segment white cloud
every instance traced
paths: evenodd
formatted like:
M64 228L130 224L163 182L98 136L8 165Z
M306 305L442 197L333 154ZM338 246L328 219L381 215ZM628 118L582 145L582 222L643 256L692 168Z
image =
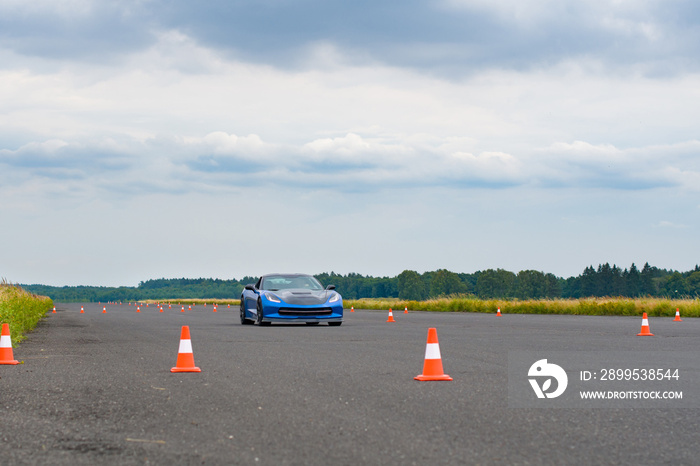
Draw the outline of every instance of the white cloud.
M296 144L265 141L258 135L241 136L224 132L214 132L200 137L135 140L127 138L79 142L52 140L28 143L16 150L0 149L0 163L27 180L36 175L63 183L94 183L97 178L110 180L109 185L100 185L99 190L123 192L136 181L145 185L132 193L137 196L142 190L171 192L172 186L167 180L196 179L200 182L178 187L182 191L210 190L275 183L301 188L344 191L349 187L343 180L353 179L352 190L361 189L375 191L387 186L399 187L452 185L461 189L481 187L499 188L530 185L558 189L585 187L619 190L645 190L667 186L693 193L700 188L700 166L697 155L700 150L700 140L665 146L653 146L621 149L609 144L597 145L581 141L555 143L543 148L531 147L519 155L498 151L471 152L454 149L460 145L448 139L416 137L398 140L367 137L352 133L333 138L322 138ZM158 178L158 183L146 182Z
M269 145L264 143L258 135L238 136L234 134L228 134L224 132L215 132L209 134L203 138L203 142L211 148L215 154L236 154L245 158L256 159L266 152L270 150ZM195 141L191 137L188 141Z
M688 226L683 224L671 222L669 221L663 220L654 226L664 228L670 228L674 229L683 228L688 228Z
M186 251L188 264L219 260L220 251L228 250L218 275L239 258L231 244L260 248L277 237L265 228L243 227L244 206L254 204L272 212L291 230L281 241L304 245L291 253L280 245L250 269L230 273L261 273L265 267L305 263L312 273L332 269L337 261L348 264L343 272L398 273L405 268L450 268L459 272L491 267L543 269L557 273L577 273L592 260L626 263L647 261L666 267L665 258L684 258L696 239L697 222L686 211L695 211L700 183L700 142L696 139L700 114L699 74L685 71L652 78L636 67L613 66L596 56L556 61L531 69L476 68L467 76L447 80L433 74L356 58L358 53L329 42L314 42L304 67L294 69L246 62L197 41L180 29L159 31L151 45L105 63L19 57L17 53L0 49L0 213L19 230L1 232L4 244L21 244L23 251L37 245L36 261L56 253L55 266L108 249L104 244L121 244L130 263L144 256L152 265L163 259L169 266L137 273L135 281L154 275L209 275L206 265L196 269L178 264L171 251ZM374 228L359 229L359 225L402 225L378 240ZM93 219L105 238L95 238L78 224ZM155 224L177 227L179 236L143 228ZM35 272L17 253L11 261L28 276ZM47 239L42 230L45 221L64 230ZM75 277L89 283L94 273L74 270ZM124 258L111 256L112 265L125 270ZM661 232L675 235L672 244L660 241ZM343 244L348 252L327 253L335 244ZM200 225L226 218L204 232ZM61 260L59 250L68 250L71 257ZM652 257L640 257L653 244ZM7 274L13 280L34 280ZM571 252L573 242L582 246Z

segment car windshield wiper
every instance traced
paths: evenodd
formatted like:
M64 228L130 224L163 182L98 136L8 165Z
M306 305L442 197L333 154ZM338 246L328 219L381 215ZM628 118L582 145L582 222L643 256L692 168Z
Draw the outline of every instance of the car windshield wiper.
M269 291L279 291L279 289L270 288L270 289L267 290Z

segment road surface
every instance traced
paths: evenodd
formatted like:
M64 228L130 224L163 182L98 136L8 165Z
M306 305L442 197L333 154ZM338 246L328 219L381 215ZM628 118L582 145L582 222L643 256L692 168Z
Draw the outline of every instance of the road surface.
M641 320L635 317L602 317L451 313L395 312L396 323L388 323L385 311L347 311L342 327L274 325L270 327L240 326L237 308L198 306L184 313L177 307L163 309L116 305L84 304L85 314L79 314L81 304L57 304L57 314L50 313L13 353L22 365L0 367L0 464L209 464L302 465L549 464L697 464L700 420L697 409L521 409L508 406L508 353L523 351L697 351L700 347L700 318L675 323L669 318L652 320L653 337L637 337ZM428 327L437 327L444 371L455 379L451 382L418 382L412 378L422 372ZM195 362L202 373L173 374L183 324L190 327Z

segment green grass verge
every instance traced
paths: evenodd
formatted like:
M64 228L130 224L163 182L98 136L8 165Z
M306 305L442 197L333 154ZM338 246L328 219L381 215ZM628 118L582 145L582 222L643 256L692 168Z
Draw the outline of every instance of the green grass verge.
M135 301L138 303L145 303L154 304L156 303L178 305L211 305L216 304L217 306L226 305L236 306L240 305L240 299L203 299L196 298L192 299L170 299L158 300L150 299Z
M470 297L453 297L421 301L407 301L396 299L372 299L344 300L344 307L349 308L353 305L356 309L397 310L401 311L405 308L416 311L496 313L499 307L504 314L552 314L641 316L644 311L650 316L675 316L676 309L680 310L681 317L700 317L700 299L675 300L652 298L629 299L625 298L595 298L575 300L556 299L552 300L483 300Z
M53 306L53 301L47 297L34 295L25 291L20 287L9 284L3 280L0 284L0 323L8 323L10 327L11 338L13 346L25 338L25 334L33 329L39 321Z
M644 311L650 316L659 316L674 317L676 309L680 309L681 317L700 317L700 299L689 299L675 300L656 298L607 298L532 300L509 300L501 299L483 300L468 296L458 296L421 301L409 301L392 298L367 298L355 300L344 300L343 304L346 309L353 307L357 309L391 310L402 311L406 306L409 310L420 311L447 312L470 312L495 313L499 307L502 313L533 314L593 315L641 316ZM173 299L169 300L145 300L140 302L156 302L186 305L194 304L199 305L210 304L238 306L241 302L237 299Z

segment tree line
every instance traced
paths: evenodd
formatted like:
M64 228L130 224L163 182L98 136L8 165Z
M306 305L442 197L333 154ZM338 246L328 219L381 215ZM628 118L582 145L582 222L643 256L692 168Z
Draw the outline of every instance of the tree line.
M634 298L644 296L682 298L689 297L700 298L700 265L687 272L662 269L645 264L640 271L635 264L625 269L607 263L596 266L587 266L579 276L565 278L534 270L524 270L517 273L501 269L491 269L469 273L456 273L443 269L422 273L407 269L395 277L375 277L352 273L343 275L332 272L315 275L323 285L333 284L345 299L376 298L397 298L409 300L421 300L454 295L473 295L480 298L521 299L539 299L601 297L610 296ZM238 299L245 285L257 282L257 277L246 276L239 280L202 278L156 279L141 282L135 287L118 287L21 285L32 293L49 296L57 302L102 302L179 299Z

